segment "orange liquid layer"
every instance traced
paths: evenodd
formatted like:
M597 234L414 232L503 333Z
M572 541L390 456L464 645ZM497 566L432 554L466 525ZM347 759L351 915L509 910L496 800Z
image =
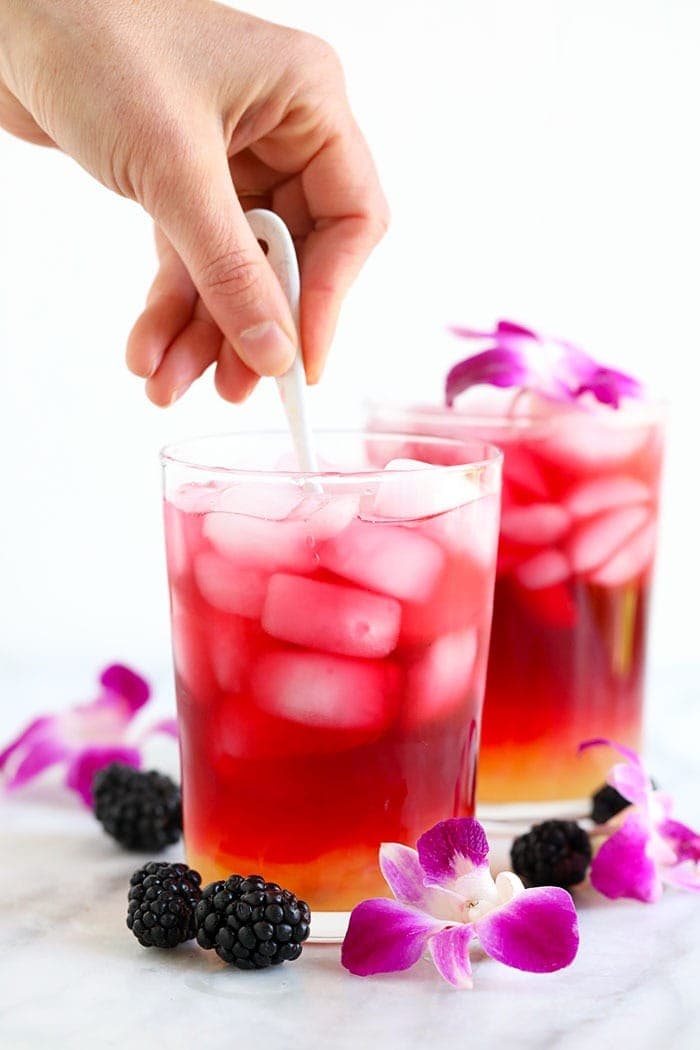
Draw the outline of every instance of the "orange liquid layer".
M572 580L550 595L550 605L529 606L528 596L506 579L497 582L496 597L479 760L478 799L485 804L586 798L601 785L613 760L608 749L595 749L578 757L578 744L587 739L602 737L639 749L642 730L644 657L649 586L633 585L609 590Z

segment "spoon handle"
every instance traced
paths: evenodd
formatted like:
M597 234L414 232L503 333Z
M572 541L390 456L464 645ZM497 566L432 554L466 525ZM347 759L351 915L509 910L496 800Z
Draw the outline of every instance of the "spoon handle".
M274 213L265 209L254 209L246 212L246 217L257 239L267 245L267 260L278 280L289 302L297 332L299 325L300 276L296 254L292 238L284 222ZM299 350L290 369L276 380L288 422L300 468L304 472L317 472L318 468L307 410L306 381L301 354Z

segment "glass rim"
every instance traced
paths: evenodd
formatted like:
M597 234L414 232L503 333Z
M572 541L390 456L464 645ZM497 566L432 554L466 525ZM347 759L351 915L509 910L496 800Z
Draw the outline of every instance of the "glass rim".
M498 446L477 437L455 438L396 431L374 431L363 427L353 428L318 428L313 432L320 437L359 438L377 443L389 440L405 441L410 443L459 449L478 448L482 451L478 456L466 456L463 461L450 465L424 463L412 468L401 469L333 470L325 469L313 472L299 470L232 467L210 462L202 462L178 452L197 444L219 440L262 438L266 439L286 437L291 445L292 441L289 431L282 428L249 428L233 431L199 435L166 444L158 451L162 467L170 465L233 477L284 480L296 482L310 480L339 482L376 479L388 477L405 478L433 471L445 473L475 472L502 463L504 453Z
M365 401L367 412L390 413L394 422L399 423L399 416L423 420L427 423L443 423L451 418L458 422L500 430L524 430L547 424L554 425L569 418L569 414L586 415L605 426L628 427L647 425L666 422L669 404L667 399L660 398L650 401L637 402L640 411L614 410L604 416L587 412L575 403L557 403L558 407L565 409L565 413L557 415L534 411L513 417L502 412L492 414L428 402L402 402L374 399Z

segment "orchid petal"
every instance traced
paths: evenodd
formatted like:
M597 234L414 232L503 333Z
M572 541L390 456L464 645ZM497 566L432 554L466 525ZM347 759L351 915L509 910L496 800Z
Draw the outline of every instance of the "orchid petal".
M646 805L653 789L651 781L644 767L640 757L634 750L606 738L595 738L580 743L578 749L578 755L592 747L605 746L615 750L627 759L627 763L619 763L613 766L606 777L607 783L614 788L626 799L633 804Z
M105 670L100 677L104 690L100 696L90 702L77 705L59 716L59 728L67 744L76 750L86 746L119 746L124 744L127 730L138 711L150 697L150 687L142 677L124 665L112 665Z
M652 790L651 781L643 768L625 763L620 763L615 765L610 769L606 778L607 783L614 788L626 799L632 804L645 805Z
M497 322L496 330L494 334L498 337L510 336L514 335L519 336L524 336L530 339L537 339L538 337L535 331L518 323L503 319Z
M700 872L696 862L690 861L684 861L684 862L662 870L662 877L663 881L682 889L693 890L700 890Z
M646 821L641 813L630 813L625 819L619 829L606 840L593 858L590 869L590 881L594 888L611 899L625 897L647 902L653 902L659 899L662 891L662 884L655 865L648 852L650 844L650 832Z
M700 834L682 823L672 819L667 819L657 824L657 832L674 851L676 857L679 862L690 860L694 862L700 862Z
M138 749L125 746L103 746L97 747L85 748L75 755L68 766L65 782L68 787L76 791L81 797L86 806L92 808L93 802L92 786L95 774L101 769L113 762L118 762L138 768L141 764L141 757Z
M414 905L420 907L422 903L425 888L423 871L420 865L417 851L407 846L397 843L382 843L379 852L379 864L381 872L384 878L396 899L403 903Z
M447 406L452 406L456 397L470 387L486 383L500 387L526 386L531 374L523 355L517 351L503 348L492 348L475 355L457 364L448 372L445 389Z
M36 735L34 740L31 736L24 741L22 757L17 766L7 779L5 787L9 790L22 786L45 770L66 758L68 750L59 737L46 734L42 736Z
M492 331L481 330L459 325L448 325L448 331L461 338L470 339L491 339L495 337L495 333Z
M343 942L341 957L342 965L352 973L362 976L406 970L415 964L423 953L430 937L441 930L447 924L432 919L413 907L389 899L371 899L361 903L352 911L347 933Z
M513 322L500 320L493 331L483 331L461 326L451 326L452 333L464 339L493 342L489 348L469 357L452 368L447 376L445 392L447 405L451 406L458 395L470 387L485 383L501 387L523 387L564 402L571 402L589 392L601 403L617 409L623 397L639 397L643 395L642 385L627 373L601 365L569 341L547 337Z
M595 370L586 382L582 383L577 393L592 392L599 402L610 405L617 410L621 397L640 397L643 392L642 384L637 380L628 374L615 369L602 367Z
M501 341L505 341L512 337L523 337L534 340L538 338L535 331L517 323L506 320L498 320L495 330L489 331L480 330L458 325L448 325L448 330L459 337L478 340L491 339Z
M649 801L650 810L657 825L661 823L671 816L674 804L674 799L672 795L657 789L652 791Z
M576 911L569 892L557 887L541 887L524 890L502 906L493 910L473 924L483 949L493 958L516 969L541 973L554 971L569 965L578 951L579 937Z
M463 899L458 893L442 887L434 886L426 886L423 869L420 864L417 851L399 843L382 843L379 853L379 865L383 876L392 892L398 901L420 909L436 918L461 922L463 918L464 904Z
M126 736L133 718L150 697L150 687L144 678L124 665L115 664L105 668L100 677L102 692L92 701L75 705L60 713L35 719L0 752L0 770L4 770L8 789L19 786L59 761L67 764L66 784L78 792L88 805L91 801L91 782L97 768L115 760L138 766L140 762L139 744L154 732L161 732L177 737L177 723L171 719L163 719L137 736Z
M155 733L162 733L169 735L175 739L179 739L179 733L177 720L172 718L166 718L155 723L147 728L143 735L143 739Z
M452 818L438 823L418 839L417 846L418 856L428 885L433 884L454 888L454 882L459 878L487 868L487 860L489 849L485 833L479 822L472 818Z
M118 663L105 668L100 677L100 683L109 693L114 694L126 701L132 716L148 701L151 691L148 682L141 676L126 666Z
M51 727L55 720L53 716L41 716L30 723L0 754L0 770L4 769L7 762L14 753L19 749L31 744L32 739L37 739L43 735L43 731Z
M606 746L616 751L634 765L642 768L642 762L640 756L632 749L607 738L591 738L579 744L577 749L578 755L593 747Z
M678 863L678 858L675 850L672 845L661 837L656 831L653 825L647 825L651 828L647 845L646 854L655 866L658 874L661 875L664 870L673 866Z
M463 924L447 928L431 937L429 943L430 952L434 963L438 971L444 979L457 988L472 988L473 984L469 952L470 941L474 934L471 924Z

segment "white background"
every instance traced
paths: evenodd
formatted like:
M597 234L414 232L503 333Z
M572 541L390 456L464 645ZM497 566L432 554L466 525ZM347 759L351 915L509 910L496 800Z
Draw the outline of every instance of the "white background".
M347 300L328 372L312 400L318 422L354 421L365 394L440 396L442 376L463 348L443 332L448 321L486 325L503 315L576 340L604 362L632 370L671 399L672 409L651 658L654 668L698 664L698 369L700 5L696 0L463 0L330 3L326 0L260 1L254 13L319 33L333 43L345 63L351 101L374 152L393 213L393 227ZM209 376L167 412L152 407L122 363L125 338L142 302L155 265L148 222L136 206L107 193L65 156L15 141L0 132L0 413L2 517L0 552L0 667L27 679L69 667L75 695L85 695L96 668L117 657L160 677L169 660L157 451L164 442L186 435L282 421L272 383L242 409L218 401ZM34 706L52 706L56 697L43 695Z

